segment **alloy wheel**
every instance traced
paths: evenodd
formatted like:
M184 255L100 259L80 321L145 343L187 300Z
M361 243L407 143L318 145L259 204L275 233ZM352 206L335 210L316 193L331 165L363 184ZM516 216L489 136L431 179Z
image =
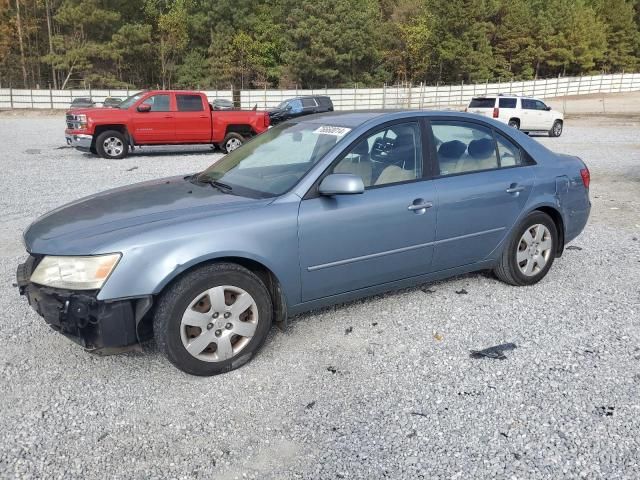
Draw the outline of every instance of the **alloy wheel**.
M116 157L122 154L124 148L124 144L119 138L115 137L108 137L103 141L103 146L104 152L108 155L112 157Z
M523 234L518 244L517 255L516 262L522 274L530 277L539 274L546 266L551 256L553 245L551 233L545 225L541 224L535 224L527 229Z
M220 362L232 358L245 348L255 334L258 323L258 309L254 298L247 292L239 287L231 286L217 286L204 291L192 300L182 316L180 331L183 346L194 357L200 360L210 362Z
M235 138L232 138L227 141L225 146L227 152L230 152L236 149L242 145L242 143L239 139Z

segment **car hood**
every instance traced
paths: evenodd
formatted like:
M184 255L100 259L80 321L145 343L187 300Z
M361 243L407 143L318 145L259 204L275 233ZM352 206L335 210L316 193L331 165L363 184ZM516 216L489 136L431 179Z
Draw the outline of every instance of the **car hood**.
M210 216L245 208L256 208L271 202L263 199L254 199L223 193L208 184L192 184L183 176L162 179L135 184L110 190L83 198L60 207L42 216L32 223L24 233L25 246L30 253L55 254L61 255L68 254L68 246L85 243L89 249L95 244L95 237L137 226L144 225L151 228L151 224L190 217Z

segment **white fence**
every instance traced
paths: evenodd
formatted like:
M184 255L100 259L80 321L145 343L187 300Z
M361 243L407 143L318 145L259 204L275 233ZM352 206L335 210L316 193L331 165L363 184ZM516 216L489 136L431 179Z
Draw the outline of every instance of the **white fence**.
M564 77L540 80L431 86L422 84L418 86L404 85L362 89L358 88L295 90L241 90L240 95L241 108L266 108L273 107L287 98L304 95L329 95L336 110L415 108L441 109L454 108L464 105L474 96L484 95L511 94L527 95L542 98L564 97L575 95L640 91L640 73L621 73L617 74L580 77ZM8 89L0 89L0 109L19 108L63 109L68 107L73 98L90 97L99 105L107 96L126 98L132 91L126 90L50 90ZM233 95L231 90L205 91L209 99L220 98L232 100Z

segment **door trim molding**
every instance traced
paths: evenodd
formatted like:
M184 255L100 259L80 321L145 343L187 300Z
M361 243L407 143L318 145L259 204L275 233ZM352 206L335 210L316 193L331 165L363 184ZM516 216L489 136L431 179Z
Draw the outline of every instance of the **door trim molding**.
M400 248L351 258L310 266L306 270L310 272L332 267L339 266L389 255L400 253L426 247L447 243L453 241L494 233L505 230L506 226L483 231L449 238L426 243L409 246Z

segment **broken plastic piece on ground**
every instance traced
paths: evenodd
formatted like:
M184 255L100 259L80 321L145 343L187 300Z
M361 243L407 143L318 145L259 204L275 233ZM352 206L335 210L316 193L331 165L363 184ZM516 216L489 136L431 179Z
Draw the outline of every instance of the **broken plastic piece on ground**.
M506 343L480 350L471 350L470 357L473 358L483 358L483 357L503 360L507 358L502 351L508 350L512 350L518 347L513 343Z
M440 333L436 332L433 333L433 338L438 341L442 341L444 339L444 335Z
M460 290L455 291L456 294L468 294L468 291L465 289L463 288Z
M345 335L352 333L353 329L353 327L351 326L345 329Z
M601 416L613 416L615 408L616 407L610 406L601 406L596 409L596 413Z
M566 247L567 250L575 250L579 251L583 248L578 246L572 245Z

